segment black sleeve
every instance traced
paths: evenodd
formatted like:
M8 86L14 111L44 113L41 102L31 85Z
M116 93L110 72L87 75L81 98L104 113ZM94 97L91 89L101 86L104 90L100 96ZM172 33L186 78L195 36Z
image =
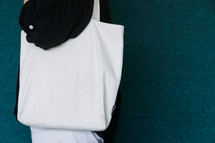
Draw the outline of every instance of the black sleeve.
M92 17L94 0L29 0L22 6L19 18L19 23L21 28L26 32L27 36L26 38L29 43L33 43L37 46L45 50L46 50L59 45L64 42L70 38L74 38L78 36L85 28L88 24Z

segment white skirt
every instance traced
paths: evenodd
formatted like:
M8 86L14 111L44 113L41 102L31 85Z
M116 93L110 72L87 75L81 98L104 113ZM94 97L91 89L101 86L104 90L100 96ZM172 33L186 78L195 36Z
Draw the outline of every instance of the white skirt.
M32 143L104 143L104 140L95 133L96 132L90 131L82 131L68 130L54 129L40 128L30 127L31 133Z

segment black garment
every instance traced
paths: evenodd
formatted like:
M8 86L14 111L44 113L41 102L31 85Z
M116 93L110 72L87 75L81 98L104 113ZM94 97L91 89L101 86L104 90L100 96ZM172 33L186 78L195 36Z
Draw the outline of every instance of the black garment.
M100 4L100 21L108 23L111 23L111 17L109 5L108 0L99 0Z
M59 45L64 42L70 38L74 38L78 36L85 28L88 24L91 19L93 10L94 0L29 0L22 6L19 18L19 23L22 29L26 32L27 36L26 38L28 42L33 43L37 46L42 48L42 49L46 50Z
M117 97L114 110L113 109L112 118L110 124L106 130L104 131L93 131L96 133L102 138L104 139L104 143L114 143L115 137L115 136L117 129L119 120L120 110L121 98L121 94L120 87L118 90ZM111 18L110 11L109 7L108 0L100 0L100 21L108 23L111 23ZM14 115L16 116L16 120L19 122L17 118L18 102L19 84L19 65L18 68L17 80L16 93L16 104L14 110ZM50 31L49 31L48 35L53 34L54 34L52 30ZM27 23L23 26L26 27L29 25L29 22L24 22ZM57 25L60 27L65 27L62 25ZM39 29L37 28L36 29L35 27L34 32ZM26 9L27 9L28 5L25 5ZM29 5L30 8L30 3L28 3ZM27 4L27 3L28 2L24 3ZM92 9L91 9L92 11L94 10ZM49 44L48 47L50 46L51 47ZM93 12L88 12L91 13ZM47 35L47 30L46 33Z
M115 103L115 107L112 114L112 118L110 123L108 127L105 131L93 131L96 133L102 138L104 139L104 143L114 143L115 137L118 127L120 114L121 98L121 93L120 88L118 89L117 98Z

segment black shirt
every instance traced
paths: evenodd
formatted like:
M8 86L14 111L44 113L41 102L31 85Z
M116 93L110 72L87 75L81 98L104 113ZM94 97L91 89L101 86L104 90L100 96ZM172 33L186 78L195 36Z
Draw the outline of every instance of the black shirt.
M26 39L29 43L33 43L37 46L45 50L49 49L55 46L57 46L64 42L69 38L74 38L78 36L85 28L89 22L92 16L94 0L29 0L22 6L19 18L19 23L22 29L26 32L27 36Z

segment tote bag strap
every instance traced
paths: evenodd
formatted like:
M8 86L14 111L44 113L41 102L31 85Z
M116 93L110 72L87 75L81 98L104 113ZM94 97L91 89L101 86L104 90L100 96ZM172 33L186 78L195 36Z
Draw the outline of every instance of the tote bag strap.
M93 12L92 19L99 21L100 21L100 5L99 0L94 0Z

